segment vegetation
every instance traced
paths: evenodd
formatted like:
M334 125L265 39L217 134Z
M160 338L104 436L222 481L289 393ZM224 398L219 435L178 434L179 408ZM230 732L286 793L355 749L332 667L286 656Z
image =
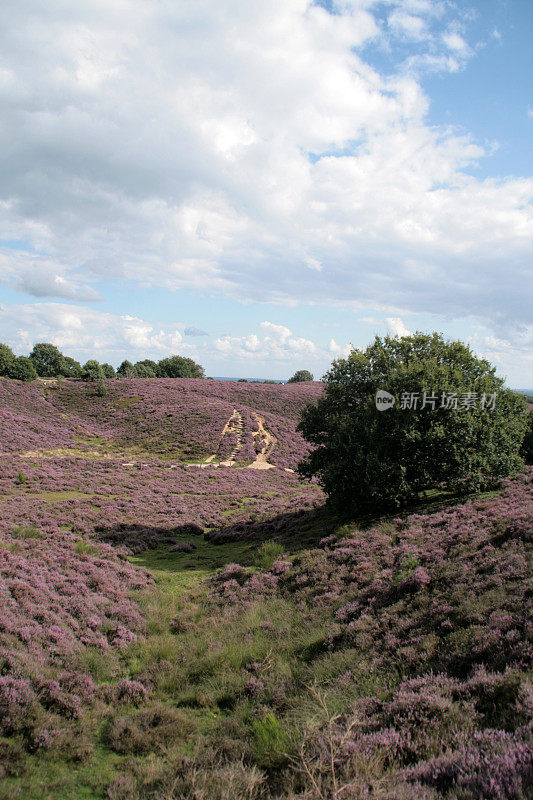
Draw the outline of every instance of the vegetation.
M116 373L118 377L125 378L129 378L133 377L133 365L129 360L124 360L117 369Z
M63 356L56 346L50 343L36 343L29 357L33 364L37 373L41 377L55 377L61 373L63 364Z
M95 381L102 380L104 376L104 373L102 368L98 361L94 360L90 360L85 363L82 369L80 377L85 381Z
M15 356L11 348L5 344L0 343L0 376L7 376L9 372L10 365L14 362Z
M530 412L528 416L528 422L521 450L521 454L526 464L533 465L533 413Z
M205 378L204 369L190 358L186 358L179 356L174 356L161 360L158 364L159 377L182 378Z
M312 373L307 370L298 370L288 381L288 383L309 382L314 380Z
M7 370L7 377L16 380L27 382L35 380L38 376L33 363L30 359L23 356L20 356L13 359L9 364Z
M116 372L113 366L107 363L103 363L101 366L105 378L113 378L116 376Z
M36 377L55 378L63 377L72 378L80 378L86 381L97 381L101 378L113 378L117 376L121 378L204 378L204 369L191 359L176 355L162 360L158 363L150 359L144 359L133 364L125 359L116 370L108 363L100 364L96 359L89 359L83 367L75 359L63 355L56 346L50 343L36 343L29 357L33 371L29 369L25 361L18 360L9 346L0 342L0 376L10 377L25 381L32 380Z
M178 379L105 381L100 375L91 385L69 380L61 391L44 393L39 385L0 380L0 427L3 433L0 484L0 800L64 800L526 800L533 781L533 659L531 570L533 514L533 471L498 481L493 491L460 501L437 486L409 512L387 517L380 511L351 521L331 508L316 481L304 481L292 469L310 450L296 427L302 408L331 398L322 384L306 382L285 386ZM241 445L232 465L216 467L205 458L221 449L228 420L236 421L232 435ZM261 432L270 434L269 469L248 469L260 446ZM94 400L100 386L107 392L105 399Z
M478 358L461 342L445 341L441 335L416 334L410 337L377 339L365 351L353 350L348 358L335 360L327 375L324 395L305 411L299 428L310 443L317 446L300 466L303 476L318 477L330 499L345 511L358 512L366 508L399 507L415 500L423 492L437 487L455 492L466 492L489 487L497 479L516 473L524 465L519 453L526 426L527 406L522 397L507 389L489 362ZM376 398L380 390L396 399L394 406L381 411Z

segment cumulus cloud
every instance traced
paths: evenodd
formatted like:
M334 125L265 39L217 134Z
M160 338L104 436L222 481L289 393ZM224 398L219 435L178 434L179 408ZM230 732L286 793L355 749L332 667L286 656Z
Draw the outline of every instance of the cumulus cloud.
M412 332L408 330L404 323L402 319L398 317L387 317L386 321L388 328L389 333L394 337L410 336Z
M231 357L232 361L241 359L258 361L259 360L289 362L296 358L303 357L324 359L326 352L310 340L303 337L294 336L291 330L284 326L278 325L265 321L260 326L266 335L260 339L255 333L242 337L233 337L228 335L215 339L214 346L219 355Z
M348 303L498 320L508 333L529 319L531 303L524 277L533 255L533 179L520 177L479 179L472 169L488 152L469 136L427 124L428 101L418 76L422 70L458 70L473 53L455 4L417 0L388 0L384 23L378 12L383 4L367 0L335 3L335 14L307 0L205 0L139 4L132 0L104 4L97 0L79 0L75 4L4 1L0 9L0 169L0 219L8 237L29 243L26 254L4 247L0 270L1 280L31 295L85 301L98 299L97 284L104 277L178 290L208 291L250 301ZM413 58L385 77L365 62L366 46L391 47L407 38L417 46ZM157 348L159 332L137 330L131 323L132 336ZM282 352L284 340L266 331ZM257 345L251 340L241 345L244 353Z
M161 358L169 354L178 352L190 355L196 352L195 346L184 344L180 331L174 326L156 326L137 317L107 313L89 307L50 302L42 302L31 305L0 306L0 340L8 343L18 353L28 353L37 341L50 341L68 354L72 354L81 359L95 357L101 360L110 359L117 362L126 357L131 359L151 357Z
M328 352L335 358L342 357L346 358L350 353L353 347L349 344L343 346L338 344L332 337L328 344Z

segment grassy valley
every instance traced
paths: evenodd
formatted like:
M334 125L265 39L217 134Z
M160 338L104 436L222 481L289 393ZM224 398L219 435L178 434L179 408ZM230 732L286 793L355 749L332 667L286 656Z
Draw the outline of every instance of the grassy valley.
M91 385L67 381L59 391L1 380L2 465L0 491L0 798L143 800L305 800L526 799L532 778L531 599L531 544L533 496L530 472L500 483L496 491L459 500L436 493L401 515L371 515L348 522L330 509L319 486L293 472L309 448L295 428L302 408L321 394L321 384L283 386L141 379L108 383L108 395L99 398ZM240 423L227 427L238 411Z

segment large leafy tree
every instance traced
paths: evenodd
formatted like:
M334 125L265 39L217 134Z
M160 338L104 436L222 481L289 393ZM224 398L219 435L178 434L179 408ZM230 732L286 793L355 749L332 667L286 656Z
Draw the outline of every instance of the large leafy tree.
M151 378L158 377L159 370L157 363L149 359L144 359L144 360L136 362L134 366L134 376L136 377Z
M116 373L119 377L124 378L128 378L133 377L133 372L134 368L132 363L128 360L124 360L119 366Z
M335 360L325 378L325 392L316 405L308 406L298 427L316 448L300 466L301 473L309 477L317 476L332 501L346 510L357 511L368 508L400 506L418 497L421 491L436 487L465 491L487 487L496 478L510 475L524 465L519 453L526 426L526 405L523 398L506 388L490 363L475 356L469 347L458 341L447 341L440 335L418 333L408 337L376 339L365 351L353 350L347 358ZM376 395L380 389L395 397L395 405L388 404L387 410L378 410Z
M116 376L116 372L114 367L110 364L106 362L102 364L101 365L102 369L105 378L113 378Z
M307 370L298 370L288 381L288 383L307 382L313 381L313 375Z
M35 380L38 376L33 363L31 359L24 356L20 356L13 359L8 368L8 378L26 382Z
M12 364L15 359L15 356L11 348L7 344L0 343L0 377L8 374L10 365Z
M204 368L189 358L176 355L159 361L158 366L160 377L181 378L205 378Z
M61 373L64 377L75 378L79 378L81 374L82 369L80 363L74 359L68 356L63 356L63 363L61 369Z
M57 347L50 343L37 343L30 354L30 358L38 375L42 377L56 377L63 374L64 362L64 357Z

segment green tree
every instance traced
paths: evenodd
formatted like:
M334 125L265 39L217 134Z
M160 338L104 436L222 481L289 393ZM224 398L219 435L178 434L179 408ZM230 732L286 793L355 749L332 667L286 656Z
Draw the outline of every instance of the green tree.
M30 354L30 358L34 366L38 376L43 377L56 377L62 373L64 365L64 357L57 347L50 343L37 343Z
M124 360L120 365L117 370L117 376L124 378L129 378L133 377L133 365L129 360Z
M64 377L75 378L79 378L82 372L82 368L79 362L72 358L64 355L60 374Z
M176 355L159 361L158 367L161 377L180 378L204 378L205 375L204 368L189 358Z
M353 350L348 358L335 360L325 378L325 392L316 405L307 406L298 428L316 448L298 469L306 477L317 476L331 500L345 510L400 506L417 498L420 492L437 486L462 493L490 486L494 479L512 474L524 465L519 453L526 425L526 403L520 396L504 387L504 382L487 361L476 357L468 347L459 341L447 341L439 334L417 333L410 337L376 339L365 351ZM395 405L378 411L376 395L380 389L395 397ZM449 400L456 393L457 409Z
M150 359L146 359L136 362L134 369L134 373L142 366L148 370L147 374L143 375L143 377L159 377L159 369L158 364L154 361Z
M102 365L101 363L102 370L105 378L113 378L117 375L116 374L114 367L108 363L103 363Z
M9 368L15 359L15 356L11 348L7 344L0 343L0 376L7 375L9 371Z
M91 359L86 362L82 369L81 376L82 380L87 381L97 381L104 378L104 374L102 368L98 361Z
M9 366L8 371L8 377L17 380L26 382L35 380L38 376L33 363L30 359L24 356L19 356L14 359Z
M104 379L103 372L102 370L102 374L97 379L95 392L96 396L102 397L107 395L107 390Z
M314 379L312 374L307 370L298 370L288 381L288 383L306 382L310 382Z
M157 377L158 370L157 365L153 361L153 368L150 364L148 359L144 362L138 362L134 365L134 369L133 371L134 377L145 378L153 378Z

